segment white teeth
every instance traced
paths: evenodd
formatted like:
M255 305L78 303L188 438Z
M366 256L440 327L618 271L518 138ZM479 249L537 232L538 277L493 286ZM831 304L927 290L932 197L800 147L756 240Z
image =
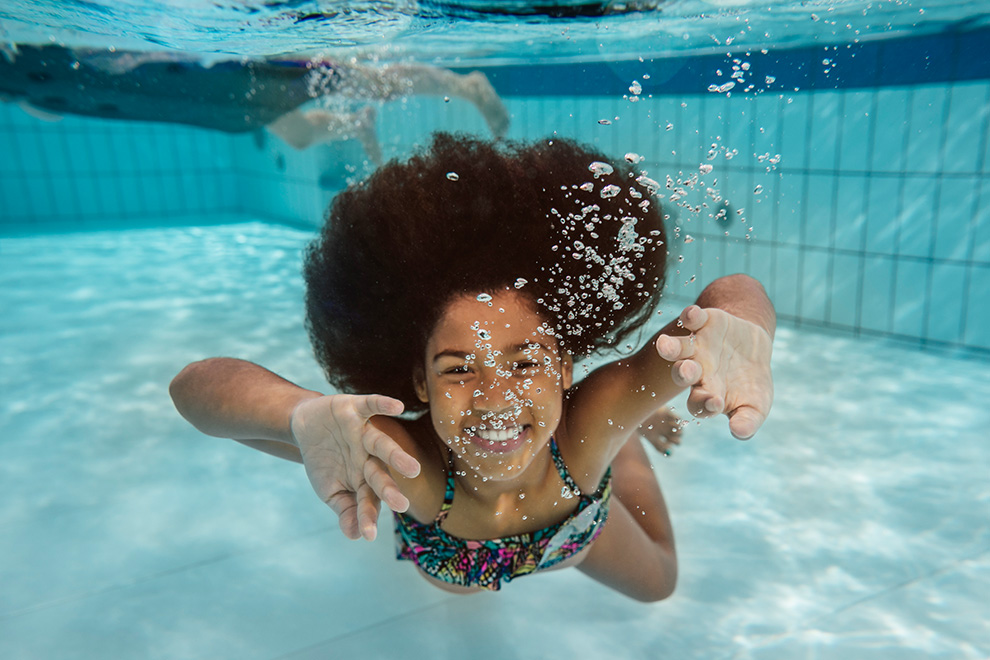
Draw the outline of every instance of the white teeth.
M518 436L522 430L520 427L515 426L504 429L473 429L473 433L484 440L490 442L505 442Z

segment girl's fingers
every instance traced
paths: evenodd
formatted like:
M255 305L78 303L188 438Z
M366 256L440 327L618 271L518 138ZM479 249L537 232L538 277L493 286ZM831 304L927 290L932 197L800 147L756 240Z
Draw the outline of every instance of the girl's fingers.
M337 513L339 527L347 538L353 540L357 539L360 535L358 523L358 509L356 499L353 492L336 494L325 501Z
M679 318L683 327L692 332L700 330L708 321L708 312L697 305L691 305L683 310Z
M692 388L692 390L687 400L688 409L695 417L704 418L720 414L724 411L725 402L723 397L699 387Z
M360 536L370 541L376 540L377 532L377 523L380 510L380 500L368 483L364 483L359 486L356 494L357 502L357 521L360 532Z
M696 350L694 333L698 331L708 323L709 315L707 311L695 305L691 305L684 310L679 318L680 325L691 332L692 336L677 337L669 335L661 335L656 342L656 347L660 356L669 361L677 361L692 358Z
M378 415L396 416L402 413L404 409L402 402L396 399L382 395L364 395L354 397L354 404L355 412L365 419Z
M377 497L384 501L388 507L394 511L402 512L407 510L410 504L408 499L404 496L396 483L389 473L386 465L378 459L372 457L366 462L364 472L365 479Z
M702 376L703 372L701 367L698 363L691 360L680 360L674 364L671 370L671 376L674 383L679 387L688 387L696 384Z
M664 359L671 362L685 359L691 356L692 347L685 337L676 337L668 335L660 335L657 340L655 345L659 355Z
M370 425L366 423L362 439L362 443L366 452L370 455L379 459L396 470L406 478L415 478L419 474L421 467L419 462L412 456L402 449L394 439Z
M735 438L742 440L750 439L756 432L765 420L765 415L759 412L757 409L750 406L742 406L729 413L729 425L730 431Z

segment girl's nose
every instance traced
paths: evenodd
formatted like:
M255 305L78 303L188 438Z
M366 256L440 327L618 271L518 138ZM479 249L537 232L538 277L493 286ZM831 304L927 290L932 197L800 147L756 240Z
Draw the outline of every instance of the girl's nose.
M511 399L515 399L509 389L508 380L493 374L492 376L484 378L474 393L474 407L481 412L499 412L510 408Z

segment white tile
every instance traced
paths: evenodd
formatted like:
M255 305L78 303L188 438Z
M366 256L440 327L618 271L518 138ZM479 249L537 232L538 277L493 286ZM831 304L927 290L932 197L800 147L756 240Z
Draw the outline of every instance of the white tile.
M0 217L26 219L36 216L33 194L29 190L23 175L18 174L0 175Z
M32 175L39 175L47 170L47 154L42 150L38 133L30 130L16 132L14 140L16 146L12 157L22 171Z
M923 337L926 305L926 291L930 268L930 264L908 259L897 260L892 332L906 337Z
M805 209L803 240L803 244L819 247L830 247L833 241L832 230L836 181L834 177L830 175L810 174L808 178L807 203Z
M55 194L50 179L38 176L31 176L22 180L23 194L28 198L28 202L35 218L41 220L52 218L56 213L55 202L54 198Z
M873 105L874 91L850 91L844 93L844 107L843 118L840 124L840 131L841 147L839 157L839 168L845 172L864 172L868 170L868 158L871 136L871 127L873 120L870 115Z
M740 95L728 100L723 109L723 119L727 128L724 134L726 149L735 150L739 153L734 157L733 162L749 166L753 161L754 147L755 114L756 110L755 97L748 97Z
M849 250L862 250L865 246L865 242L867 218L867 197L866 193L867 179L860 176L839 175L835 215L836 219L834 241L835 248Z
M964 341L966 345L990 350L990 305L988 301L990 289L990 266L974 265L970 267L969 277L970 276L964 333Z
M877 107L874 125L875 129L872 148L872 158L869 169L873 171L888 172L899 172L903 170L905 161L905 132L907 128L907 104L909 100L908 92L901 88L888 88L877 91Z
M856 328L860 291L860 278L862 274L862 255L834 254L832 265L832 278L829 286L828 307L828 323L837 325L852 329Z
M799 311L798 300L798 273L802 265L800 261L797 246L779 245L774 250L774 279L770 284L771 296L778 313L783 316L796 317Z
M974 214L976 225L973 241L972 250L973 259L982 264L990 264L990 182L983 180L980 186L978 202Z
M734 239L744 239L748 231L748 227L753 225L755 221L754 199L751 172L736 170L724 170L720 173L717 169L702 179L709 188L715 179L711 177L717 176L717 189L723 200L717 201L706 195L700 198L709 206L702 211L706 232L721 237L730 237ZM724 208L726 212L724 218L716 219L718 212Z
M808 112L810 101L810 95L806 93L796 93L786 94L781 107L781 119L780 150L782 157L781 165L789 171L800 170L806 168L810 153L809 145Z
M893 303L893 275L894 262L892 258L881 256L866 258L862 283L863 291L860 316L862 327L870 330L887 333L891 331L891 318Z
M680 120L675 122L672 132L677 136L677 145L676 149L679 160L690 164L691 169L695 169L699 163L706 162L706 155L710 145L700 133L701 123L701 115L704 97L689 96L681 98L681 102L685 106L680 108Z
M866 225L866 250L873 252L878 252L886 254L895 254L898 231L898 216L902 183L897 178L871 177L869 181L869 188L868 207Z
M48 176L63 175L73 172L76 165L73 151L68 150L64 135L56 131L46 130L37 133L37 144L44 162L44 170Z
M778 121L781 110L782 101L777 95L769 94L762 94L753 99L754 109L753 121L754 125L754 153L756 157L766 154L772 157L779 153L780 136L778 132Z
M966 303L963 290L966 273L966 266L962 264L948 264L936 262L932 267L932 276L931 298L929 302L927 325L925 332L926 338L949 343L959 343L962 338L963 308Z
M950 86L950 106L947 126L948 132L942 162L944 171L949 172L972 173L977 172L980 155L979 150L980 139L973 139L987 130L987 123L990 119L990 85L984 82L978 83L961 83Z
M761 241L755 241L751 244L750 251L750 255L749 266L746 272L757 280L769 291L771 279L772 267L773 251L770 245Z
M935 220L936 224L934 254L935 258L965 260L968 256L968 252L972 239L972 233L981 217L973 211L978 211L977 198L979 191L979 180L974 178L950 178L946 177L939 180L939 196Z
M935 202L936 187L939 179L932 177L905 177L902 192L902 207L898 220L899 226L898 254L920 257L930 257L933 247L933 228L936 213Z
M798 308L802 319L822 322L826 320L827 311L830 294L830 283L828 275L830 256L827 252L816 250L803 250L800 255L800 291L798 303Z
M809 152L808 167L812 169L832 170L836 167L837 151L839 141L840 119L839 115L840 107L840 94L830 91L811 93L812 116L809 131Z
M934 172L939 170L946 102L948 88L941 86L926 86L915 88L911 101L910 124L908 128L908 144L904 167L908 172Z

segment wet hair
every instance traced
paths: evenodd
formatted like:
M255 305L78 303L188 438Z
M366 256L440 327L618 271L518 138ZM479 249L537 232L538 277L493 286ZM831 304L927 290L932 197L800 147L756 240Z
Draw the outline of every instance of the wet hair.
M512 289L530 297L564 349L577 360L623 341L652 315L663 285L666 247L660 209L650 190L655 183L636 174L626 162L610 163L603 155L571 141L557 138L529 143L496 143L442 133L435 135L431 145L403 162L393 161L338 195L330 206L321 233L307 248L304 265L306 324L316 357L331 384L345 392L384 394L402 400L410 412L428 407L416 398L412 374L423 367L427 342L448 304L461 295Z

